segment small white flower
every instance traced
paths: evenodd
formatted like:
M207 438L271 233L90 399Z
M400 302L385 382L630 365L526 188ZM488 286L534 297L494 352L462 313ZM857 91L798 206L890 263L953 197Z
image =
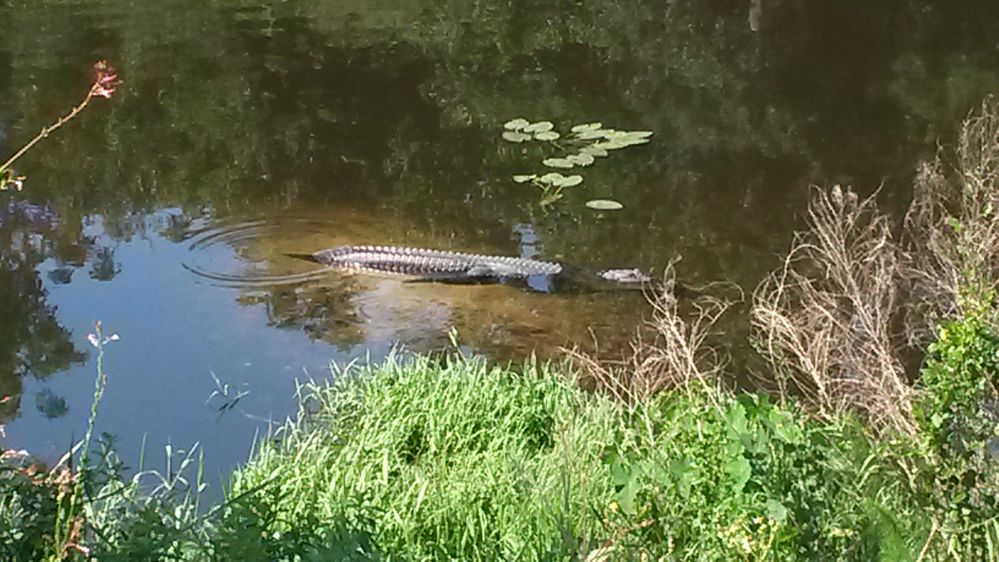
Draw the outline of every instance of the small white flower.
M88 340L95 348L99 348L108 344L115 341L119 341L120 337L117 333L112 334L106 337L102 340L99 340L97 334L91 333L86 336Z

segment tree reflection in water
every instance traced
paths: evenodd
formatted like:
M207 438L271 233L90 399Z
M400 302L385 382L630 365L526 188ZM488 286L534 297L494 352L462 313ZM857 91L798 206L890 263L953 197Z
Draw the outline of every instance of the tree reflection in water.
M9 200L0 208L0 396L11 396L12 400L0 405L0 422L9 421L16 417L22 403L23 377L28 376L43 379L66 369L73 363L82 363L86 354L75 348L70 339L70 333L57 321L55 309L46 303L46 292L36 267L54 252L50 237L58 226L58 221L50 209L28 203ZM64 399L49 392L36 398L40 410L49 417L63 416L67 411Z

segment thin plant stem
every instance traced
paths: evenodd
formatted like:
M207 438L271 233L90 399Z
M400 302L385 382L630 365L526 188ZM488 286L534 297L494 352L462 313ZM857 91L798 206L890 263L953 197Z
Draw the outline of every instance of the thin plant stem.
M0 190L4 190L8 183L15 183L19 191L21 178L15 178L11 168L12 164L39 142L70 121L86 108L94 97L102 97L110 99L120 81L113 68L104 61L98 61L94 66L94 80L83 100L68 113L51 125L42 128L40 132L26 144L0 165L0 173L7 177L0 179Z
M106 342L104 338L101 321L95 322L96 347L98 351L96 361L97 376L95 378L94 394L92 400L90 413L86 432L82 444L80 460L80 471L81 475L87 471L89 464L89 447L93 434L99 406L107 383L107 376L103 369L104 346Z
M8 169L14 162L22 156L36 144L67 123L82 111L89 103L93 97L95 88L92 86L86 97L75 107L67 114L51 125L42 128L40 132L19 150L2 164L0 164L0 171Z
M89 484L90 465L89 450L93 435L100 403L107 383L107 377L103 366L104 348L105 344L117 338L105 339L101 321L96 321L95 326L95 333L91 335L90 341L97 349L95 385L86 432L81 444L81 450L77 473L72 489L66 498L68 504L64 509L61 504L57 511L56 522L54 532L53 551L50 555L49 560L61 560L69 549L75 546L72 542L74 531L79 532L76 522L85 495L90 495Z

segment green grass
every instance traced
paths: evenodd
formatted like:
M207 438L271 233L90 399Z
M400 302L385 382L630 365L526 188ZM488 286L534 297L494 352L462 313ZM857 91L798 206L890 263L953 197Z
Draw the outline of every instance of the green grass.
M84 559L83 551L100 560L730 560L872 560L997 559L996 472L986 452L995 424L982 415L980 386L966 383L989 374L999 349L990 327L979 318L952 322L943 329L924 370L919 435L908 437L887 433L874 437L866 426L847 413L820 421L793 406L774 404L765 396L705 390L661 393L643 404L628 404L580 389L563 368L529 364L517 370L467 358L393 357L376 367L336 375L333 383L303 387L301 415L262 441L248 464L233 474L227 502L198 514L198 480L185 481L197 457L183 454L171 480L159 479L155 490L123 477L110 447L104 446L87 471L91 488L79 505L80 527L71 528L72 548L58 547L56 515L77 481L69 474L0 469L0 552L6 560Z
M302 387L300 415L263 440L247 465L233 474L225 503L201 511L196 450L175 454L165 477L151 470L126 479L106 437L97 440L100 454L80 457L86 468L43 470L0 464L0 558L14 560L98 559L103 560L661 560L999 560L999 472L995 460L999 339L991 300L944 324L929 352L918 387L915 436L886 431L878 435L848 413L818 418L792 405L773 404L765 395L716 391L704 386L660 393L635 405L581 389L565 366L528 364L518 370L460 356L391 358L376 367L337 373L332 383ZM96 415L105 380L98 367L91 423Z
M264 443L251 463L233 475L233 494L260 487L263 491L232 504L219 529L218 556L245 559L345 559L430 560L510 560L639 559L643 556L688 560L781 560L835 558L861 560L914 558L931 527L908 497L901 474L892 469L883 447L867 439L860 425L845 416L836 424L819 424L755 395L664 394L645 405L628 406L580 390L564 376L531 366L521 373L459 358L439 362L417 357L407 363L392 358L380 367L341 378L330 387L309 387L306 400L311 412Z

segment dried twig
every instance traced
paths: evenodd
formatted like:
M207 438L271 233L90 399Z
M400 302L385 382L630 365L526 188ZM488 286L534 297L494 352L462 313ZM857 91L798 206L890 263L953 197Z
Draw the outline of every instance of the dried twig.
M933 162L921 165L915 181L913 202L905 218L903 236L907 258L901 271L910 292L909 305L906 311L906 332L910 344L923 344L931 338L940 320L963 313L966 306L973 306L995 289L995 281L999 276L999 223L996 219L999 193L999 104L987 97L977 115L969 116L962 129L953 166L945 165L942 153Z
M759 351L781 379L782 393L788 393L788 382L824 415L831 415L845 407L858 408L879 427L893 426L904 431L912 431L911 392L891 336L891 325L897 307L899 250L893 241L887 217L878 211L873 197L860 201L855 193L836 186L828 191L817 189L809 206L809 229L796 235L791 249L781 268L764 280L755 292L751 314L753 337Z
M632 343L630 356L618 361L603 361L576 349L564 350L584 374L594 379L602 389L627 402L643 401L661 391L688 388L693 384L712 386L726 363L726 359L706 342L719 318L731 306L732 302L705 294L691 301L692 313L688 316L681 314L675 293L676 283L674 263L670 262L665 269L662 283L648 290L646 296L652 307L652 316L646 323L644 332L640 329Z

